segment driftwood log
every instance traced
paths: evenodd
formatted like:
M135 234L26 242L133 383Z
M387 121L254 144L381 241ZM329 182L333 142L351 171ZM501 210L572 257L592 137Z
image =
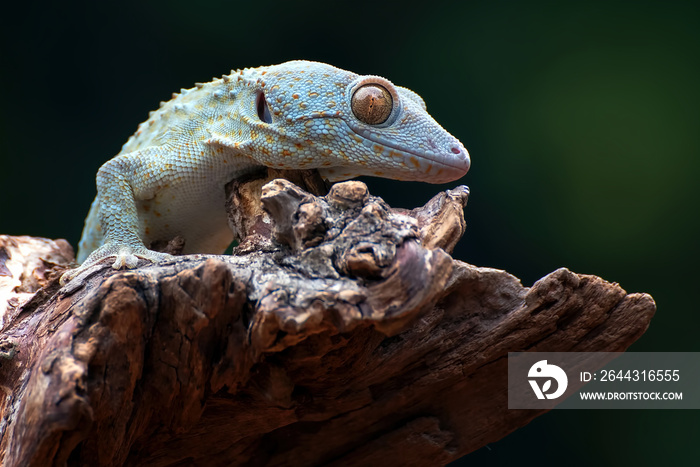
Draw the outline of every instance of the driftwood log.
M269 175L229 185L231 226L243 239L230 256L191 255L129 271L117 271L101 264L61 288L57 278L74 257L66 241L0 236L0 312L4 308L0 338L0 381L4 395L0 408L0 459L3 466L236 465L444 465L512 432L546 411L507 409L507 351L623 351L647 329L656 306L648 294L632 294L599 278L559 269L527 288L506 271L472 266L448 256L465 229L463 210L469 193L465 186L439 194L423 207L412 211L392 209L359 182L337 183L325 197L314 196L289 182ZM293 181L320 195L325 187L312 173L299 175ZM175 254L183 246L180 238L160 247Z

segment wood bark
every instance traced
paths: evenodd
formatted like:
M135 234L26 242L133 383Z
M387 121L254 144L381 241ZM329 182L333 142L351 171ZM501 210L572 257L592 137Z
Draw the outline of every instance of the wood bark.
M626 293L619 285L560 268L528 288L506 271L473 266L448 256L465 229L463 213L469 190L464 186L440 194L423 207L410 211L390 208L359 182L336 184L326 196L316 196L271 173L236 182L228 187L231 226L243 239L231 256L191 255L129 271L116 271L103 264L60 288L57 278L73 258L70 246L64 241L0 236L0 310L5 307L0 336L0 381L5 396L0 403L0 457L4 466L86 465L93 466L148 465L441 465L499 439L546 411L507 409L507 353L514 351L623 351L645 331L656 308L650 295ZM313 172L297 174L293 181L320 195L326 187ZM171 253L182 249L182 238L160 246Z

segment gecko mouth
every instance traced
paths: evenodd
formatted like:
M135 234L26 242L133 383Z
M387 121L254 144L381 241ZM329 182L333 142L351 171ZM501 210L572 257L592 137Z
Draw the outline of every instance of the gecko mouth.
M358 129L352 128L356 133L364 139L365 145L376 151L376 145L379 145L390 150L398 151L405 154L417 157L448 168L457 170L466 173L470 166L470 159L467 151L461 143L455 138L449 146L449 153L445 151L441 151L432 139L428 138L428 144L436 150L436 152L430 152L422 150L418 148L409 148L393 143L382 137L367 130Z

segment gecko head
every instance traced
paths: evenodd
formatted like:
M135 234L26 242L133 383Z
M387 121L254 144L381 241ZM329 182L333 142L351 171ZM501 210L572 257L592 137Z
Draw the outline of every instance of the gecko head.
M413 91L394 85L386 79L378 76L362 76L321 63L301 61L294 61L267 68L257 79L258 87L253 109L260 123L257 130L269 137L256 139L258 148L251 147L265 165L290 169L318 168L323 176L334 181L365 175L404 180L413 180L437 183L453 181L465 175L470 165L469 154L460 141L446 131L427 113L424 101Z

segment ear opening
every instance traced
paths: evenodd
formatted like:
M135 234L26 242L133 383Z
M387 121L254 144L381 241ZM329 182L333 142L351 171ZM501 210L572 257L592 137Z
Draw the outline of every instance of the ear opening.
M265 96L263 92L259 92L256 98L256 104L257 114L260 120L268 124L272 124L272 119L270 111Z

